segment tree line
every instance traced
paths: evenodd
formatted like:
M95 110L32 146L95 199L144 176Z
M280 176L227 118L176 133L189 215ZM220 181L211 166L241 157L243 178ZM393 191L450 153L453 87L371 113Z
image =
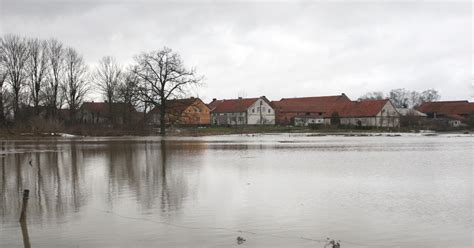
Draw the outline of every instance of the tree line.
M369 92L359 97L359 100L373 100L390 99L395 106L399 108L412 108L418 106L424 102L429 102L438 101L441 97L436 89L428 89L421 92L408 90L404 88L399 88L395 89L392 89L387 95L380 91Z
M57 39L44 40L36 38L30 38L12 34L8 34L0 38L0 125L22 122L32 117L42 114L44 118L58 119L58 110L67 109L69 122L74 123L77 119L77 111L86 98L93 89L98 90L112 111L113 103L122 103L141 108L146 112L147 108L160 107L160 119L164 122L165 116L166 100L189 94L190 90L202 82L202 77L197 75L195 68L187 68L178 53L169 48L164 48L147 52L142 52L135 56L133 64L126 66L120 64L113 56L105 56L100 59L97 67L91 68L87 65L83 57L76 49L67 46ZM161 133L166 132L162 126Z
M66 118L71 125L78 121L77 112L81 105L92 90L97 90L108 104L110 114L115 103L123 103L145 111L155 107L159 108L161 123L165 123L166 103L168 99L177 98L188 95L193 88L201 84L203 77L197 75L195 68L187 68L178 53L167 47L147 52L142 52L134 56L134 62L127 66L121 64L112 56L105 56L100 59L97 66L93 68L88 67L83 56L75 49L66 45L54 38L46 40L21 36L13 34L8 34L0 38L0 126L9 123L23 123L35 116L54 120L59 118L59 110L67 110ZM400 88L391 90L386 96L383 92L374 91L365 94L358 99L382 99L389 98L398 107L414 107L426 101L435 101L440 99L439 93L435 89L430 89L420 92ZM161 125L161 133L165 134L165 126ZM112 113L110 115L110 123L114 122Z

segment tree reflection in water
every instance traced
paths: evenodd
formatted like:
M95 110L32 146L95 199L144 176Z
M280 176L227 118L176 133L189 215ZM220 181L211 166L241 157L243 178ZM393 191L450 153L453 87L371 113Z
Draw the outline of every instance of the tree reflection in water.
M81 230L90 229L96 218L103 220L107 219L108 214L98 210L112 211L131 216L147 215L147 218L168 221L183 214L183 203L196 196L202 154L208 145L202 142L191 142L161 139L153 140L86 139L84 140L42 140L0 141L0 225L15 227L17 235L30 234L32 246L35 246L35 234L41 233L44 227L53 228L70 227L69 223L80 226ZM27 225L18 225L18 219L21 209L22 189L30 189L30 196L27 211Z

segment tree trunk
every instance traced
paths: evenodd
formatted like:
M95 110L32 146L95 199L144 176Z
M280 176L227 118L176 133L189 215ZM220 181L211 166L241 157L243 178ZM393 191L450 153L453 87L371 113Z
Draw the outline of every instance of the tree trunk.
M160 134L161 136L165 136L166 134L166 109L165 102L163 99L160 106Z
M35 115L38 116L40 111L39 110L39 94L40 88L39 90L39 85L36 85L35 90L34 109L35 107Z
M71 103L69 106L69 121L71 124L75 124L76 120L75 116L76 114L76 107L75 103Z
M1 90L1 86L0 89L0 126L2 126L5 122L4 108L3 103L3 92Z
M56 119L58 117L57 114L58 113L57 108L57 102L58 88L58 84L57 84L53 86L54 90L53 91L51 111L51 115L53 119Z
M112 126L113 125L115 124L113 111L113 107L112 102L110 96L108 99L109 116L109 122Z
M19 90L15 90L14 95L14 120L17 121L20 119L19 116Z

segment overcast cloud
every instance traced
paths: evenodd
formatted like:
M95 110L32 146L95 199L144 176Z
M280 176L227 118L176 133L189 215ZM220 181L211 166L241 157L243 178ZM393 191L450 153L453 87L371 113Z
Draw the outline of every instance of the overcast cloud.
M91 68L102 56L112 55L125 64L132 62L135 54L168 46L182 55L186 65L196 67L199 73L205 76L205 85L195 93L207 101L214 97L230 98L242 95L247 97L265 95L272 100L287 97L338 94L345 92L350 98L355 99L368 91L388 91L394 88L404 88L415 90L434 88L440 91L443 100L472 98L473 93L472 78L473 9L471 1L464 1L437 3L422 1L375 1L371 2L351 1L306 1L282 2L262 1L258 3L250 1L181 1L176 3L151 1L57 1L38 0L34 1L0 0L0 35L11 33L34 37L46 38L55 37L82 53Z

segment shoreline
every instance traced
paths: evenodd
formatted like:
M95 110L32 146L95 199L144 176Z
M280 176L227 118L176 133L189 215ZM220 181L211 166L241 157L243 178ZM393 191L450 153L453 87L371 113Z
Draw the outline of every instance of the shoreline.
M398 130L378 129L350 129L346 128L342 129L314 129L302 127L270 126L261 127L259 126L250 126L246 127L228 127L182 128L171 128L167 130L167 137L202 137L211 136L234 135L248 135L271 134L305 134L309 137L326 136L343 136L348 137L355 136L359 137L364 136L385 136L387 137L402 136L402 134L418 134L421 136L436 136L446 134L473 134L474 130L450 130L446 131L424 130L416 130L402 129ZM24 132L12 132L11 129L8 133L4 130L0 130L0 140L22 139L41 138L74 138L97 137L159 137L160 135L155 132L140 133L129 131L120 130L115 132L111 130L104 132L93 132L86 134L82 134L66 132L44 132L40 133Z

